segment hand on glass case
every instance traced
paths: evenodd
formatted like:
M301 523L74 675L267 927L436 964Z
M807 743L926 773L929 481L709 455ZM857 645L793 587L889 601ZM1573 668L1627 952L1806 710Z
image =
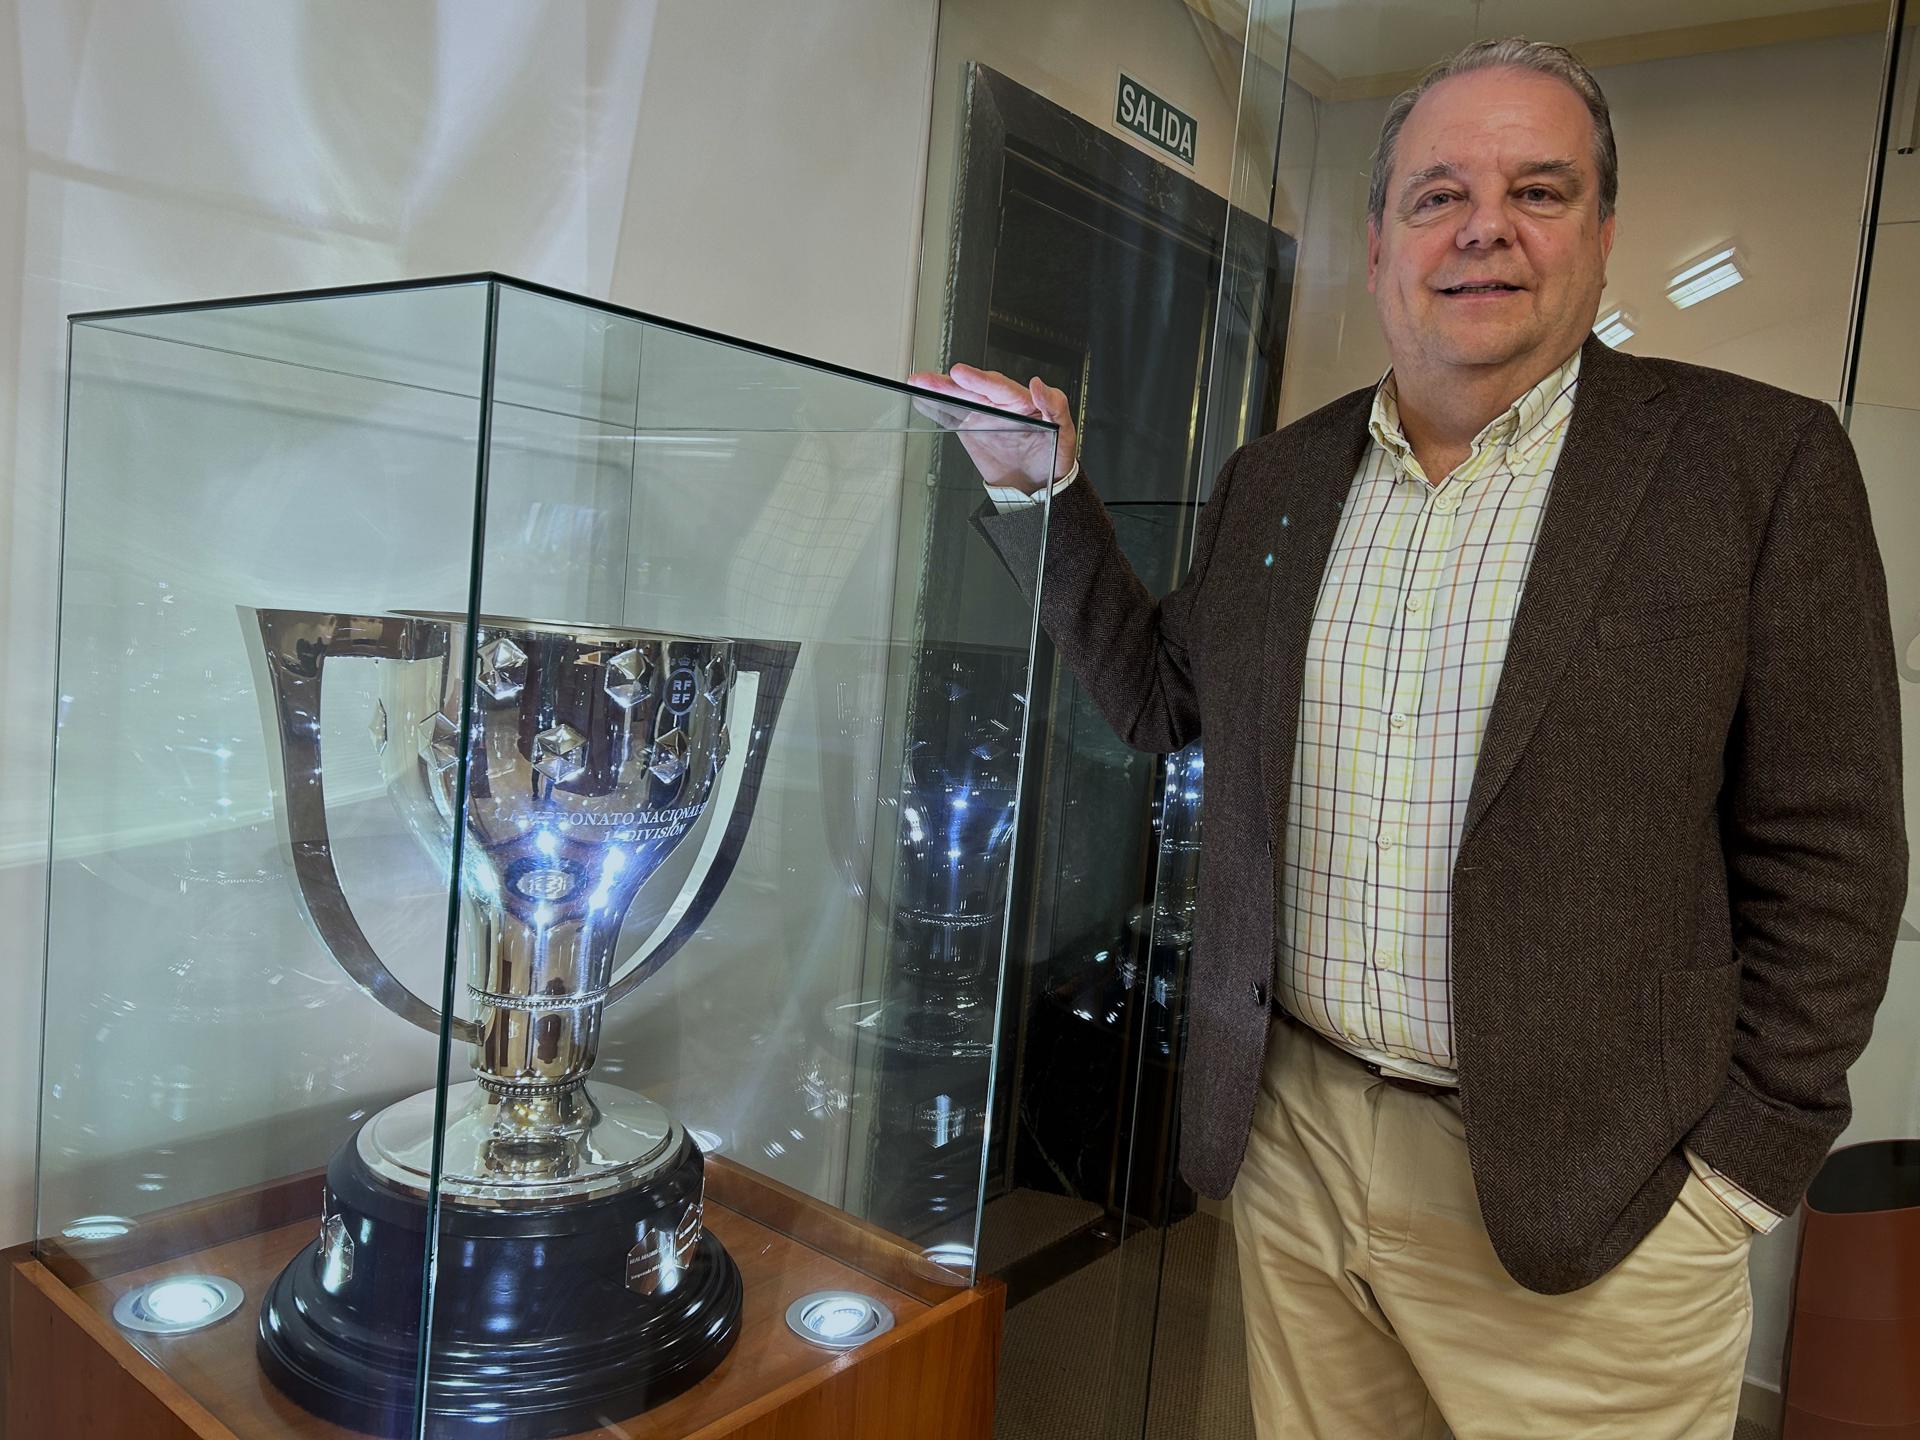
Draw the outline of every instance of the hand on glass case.
M958 400L1046 422L1058 428L1057 438L1044 431L1010 430L1000 416L961 406L916 399L916 409L957 435L987 486L1038 494L1072 471L1077 459L1077 436L1067 395L1035 376L1026 386L999 372L958 363L948 373L916 372L908 377L908 384Z

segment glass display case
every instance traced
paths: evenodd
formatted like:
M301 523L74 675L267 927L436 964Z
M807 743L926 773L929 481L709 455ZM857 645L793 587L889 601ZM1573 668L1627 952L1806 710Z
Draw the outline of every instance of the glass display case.
M848 1369L845 1353L893 1328L921 1333L972 1286L1039 588L948 516L981 502L976 475L906 388L500 277L475 277L74 317L72 328L36 1257L44 1270L233 1435L709 1435ZM1050 454L1051 428L981 410L966 429L1007 429Z

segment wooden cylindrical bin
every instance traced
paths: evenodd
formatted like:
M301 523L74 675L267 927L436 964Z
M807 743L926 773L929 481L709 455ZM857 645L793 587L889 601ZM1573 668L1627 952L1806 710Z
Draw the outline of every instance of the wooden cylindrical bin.
M1804 1206L1785 1382L1784 1440L1920 1440L1920 1139L1875 1141L1843 1148L1830 1155L1810 1189Z

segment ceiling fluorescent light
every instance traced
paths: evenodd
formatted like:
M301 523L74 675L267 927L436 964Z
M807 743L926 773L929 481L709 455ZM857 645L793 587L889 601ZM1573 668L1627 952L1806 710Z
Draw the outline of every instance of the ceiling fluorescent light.
M1599 319L1594 326L1597 337L1610 348L1617 349L1637 333L1637 327L1632 317L1622 309L1616 308Z
M1728 246L1689 266L1674 276L1668 283L1667 297L1677 308L1686 309L1741 282L1745 277L1739 267L1735 247Z

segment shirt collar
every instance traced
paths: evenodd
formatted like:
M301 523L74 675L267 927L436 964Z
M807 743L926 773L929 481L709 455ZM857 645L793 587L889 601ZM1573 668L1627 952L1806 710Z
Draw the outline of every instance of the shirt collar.
M1582 353L1578 348L1564 362L1516 400L1507 410L1483 427L1473 441L1471 453L1478 454L1488 445L1523 446L1549 425L1556 401L1576 384L1580 372ZM1402 430L1397 401L1397 384L1390 368L1376 387L1369 422L1371 437L1398 462L1400 471L1413 459L1412 449Z

